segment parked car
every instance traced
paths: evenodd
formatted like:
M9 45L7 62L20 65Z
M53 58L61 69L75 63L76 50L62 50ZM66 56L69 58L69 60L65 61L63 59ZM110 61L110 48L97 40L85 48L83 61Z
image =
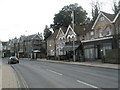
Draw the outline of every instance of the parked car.
M14 64L19 63L19 59L16 57L10 57L8 61L8 64Z

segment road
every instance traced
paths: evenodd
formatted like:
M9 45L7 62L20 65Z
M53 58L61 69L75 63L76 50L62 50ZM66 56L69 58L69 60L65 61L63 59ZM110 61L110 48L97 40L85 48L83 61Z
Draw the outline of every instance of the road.
M13 66L17 72L19 72L27 84L28 87L31 88L99 88L117 88L118 86L118 70L109 69L93 67L83 66L77 65L73 65L58 63L46 62L40 61L36 61L22 60L21 59L20 64L12 64L12 68Z

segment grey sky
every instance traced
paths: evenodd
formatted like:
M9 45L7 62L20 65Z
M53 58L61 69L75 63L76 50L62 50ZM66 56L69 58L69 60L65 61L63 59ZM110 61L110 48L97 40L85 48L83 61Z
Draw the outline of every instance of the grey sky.
M90 6L91 0L0 0L0 40L5 41L7 41L10 37L10 39L16 37L20 37L20 35L27 35L34 34L39 32L40 33L44 31L45 25L49 25L53 23L53 20L54 14L59 12L63 6L71 4L78 3L78 5L81 5L89 14L88 16L92 15L91 14L91 4ZM103 3L102 6L102 11L108 12L109 13L113 13L112 10L112 1L114 0L97 0ZM119 1L117 0L116 0L114 1ZM96 0L92 0L94 1ZM26 31L27 29L27 33Z

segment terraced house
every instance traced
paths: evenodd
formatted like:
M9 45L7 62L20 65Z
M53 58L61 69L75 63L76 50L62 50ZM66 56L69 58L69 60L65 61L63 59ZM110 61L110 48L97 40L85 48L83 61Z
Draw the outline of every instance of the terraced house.
M74 27L74 31L71 25L69 25L68 28L62 27L57 31L57 29L47 40L47 56L55 57L60 60L62 59L66 60L70 59L68 60L73 60L73 55L74 53L76 57L75 58L76 61L79 61L81 53L81 45L80 41L82 37L80 36L83 34L84 30L84 26L76 25ZM53 51L55 52L52 52Z
M12 56L16 56L20 58L22 57L23 58L36 58L45 57L44 51L43 50L45 47L44 42L41 35L39 33L37 34L36 34L25 36L24 35L17 39L18 38L15 38L11 40L9 40L9 44L10 50Z
M75 55L75 61L85 61L81 59L84 59L85 57L85 60L99 60L102 62L104 59L108 59L109 54L109 53L113 51L109 51L112 50L120 48L120 41L119 37L120 27L120 11L117 15L111 14L106 13L101 11L98 16L96 20L93 25L93 26L89 23L81 25L75 25L74 28L70 25L69 24L68 28L61 28L50 36L47 40L47 52L48 56L52 56L51 55L56 57L56 56L60 59L64 59L73 60L73 55ZM107 61L107 62L116 63L118 58L116 58L116 60L112 59L112 61ZM62 56L63 58L60 57ZM113 53L112 55L114 55ZM53 48L50 48L51 47ZM117 51L116 52L117 54ZM81 58L82 57L84 58ZM109 59L110 60L110 57Z
M82 41L82 42L84 46L84 54L86 59L93 60L101 60L107 56L105 55L108 55L107 51L109 50L118 48L118 39L116 39L113 37L117 35L118 36L120 22L120 11L116 16L113 14L109 14L104 12L100 12L95 22L94 23L93 27L92 25L92 30L87 33L86 36L86 37L90 37L88 38L87 39ZM117 63L115 62L113 61L113 63ZM113 55L112 53L111 55Z
M56 37L58 33L58 31L57 29L54 33L47 38L47 59L55 59L56 55Z

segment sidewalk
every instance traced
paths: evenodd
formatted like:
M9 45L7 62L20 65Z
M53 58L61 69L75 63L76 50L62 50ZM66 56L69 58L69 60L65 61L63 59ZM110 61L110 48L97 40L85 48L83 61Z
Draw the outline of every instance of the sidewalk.
M19 88L18 85L18 84L17 80L16 75L12 67L7 64L2 63L2 88Z
M0 57L0 90L2 89L2 62Z
M95 62L70 62L62 61L52 60L40 59L36 59L39 61L44 61L51 62L62 63L69 64L82 65L96 67L106 68L113 69L120 69L118 66L120 65L116 64L111 64L107 63Z

